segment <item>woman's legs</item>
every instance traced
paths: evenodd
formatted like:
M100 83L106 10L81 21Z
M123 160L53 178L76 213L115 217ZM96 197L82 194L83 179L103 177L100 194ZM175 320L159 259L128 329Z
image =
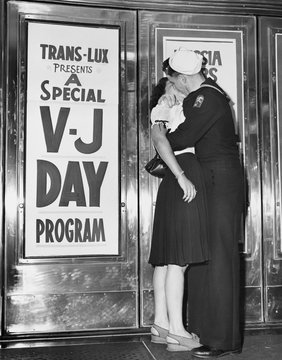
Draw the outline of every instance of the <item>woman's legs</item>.
M184 281L184 275L187 265L182 267L177 265L168 265L167 270L165 288L167 309L169 320L169 332L176 335L186 337L191 337L191 335L185 330L183 322L183 315L182 311L183 307Z
M153 278L154 298L154 323L162 328L169 329L169 322L167 308L165 289L166 278L167 272L167 266L156 266L154 270Z
M167 266L156 266L154 270L153 280L154 294L154 304L155 308L154 323L162 328L169 329L170 333L180 336L191 337L191 336L185 329L183 323L182 311L183 307L184 281L184 274L187 266L182 267L177 265L169 265Z

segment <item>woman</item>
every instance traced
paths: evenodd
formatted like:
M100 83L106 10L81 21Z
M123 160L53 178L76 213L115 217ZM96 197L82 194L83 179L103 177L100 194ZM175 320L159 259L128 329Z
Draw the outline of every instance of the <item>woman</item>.
M155 122L159 120L167 120L167 126L171 132L184 120L182 109L183 95L175 90L170 82L166 79L161 79L153 92L151 101L152 113L152 137L154 146L169 168L159 187L156 203L150 256L148 262L154 266L153 282L155 311L154 324L151 329L151 341L159 343L167 343L167 351L188 351L201 345L195 335L187 332L183 325L182 310L184 283L184 274L188 264L203 262L208 259L207 242L207 221L205 191L201 169L191 149L187 148L174 154L168 146L161 142L154 136L155 127L164 126ZM177 98L177 104L172 108L167 107L163 104L157 104L158 99L165 93Z

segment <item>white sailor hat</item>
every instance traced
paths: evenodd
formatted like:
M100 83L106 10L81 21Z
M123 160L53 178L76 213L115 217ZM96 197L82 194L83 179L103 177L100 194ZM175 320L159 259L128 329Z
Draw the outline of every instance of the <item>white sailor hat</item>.
M172 69L182 74L189 75L193 75L198 73L201 69L203 60L203 56L195 52L184 47L180 47L179 49L175 51L171 57L169 59L169 64Z

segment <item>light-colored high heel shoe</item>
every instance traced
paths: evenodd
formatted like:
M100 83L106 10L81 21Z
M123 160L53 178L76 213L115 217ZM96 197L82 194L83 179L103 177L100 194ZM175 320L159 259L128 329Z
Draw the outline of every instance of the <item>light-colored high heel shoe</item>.
M169 332L168 330L161 327L155 324L153 324L151 328L151 342L159 344L166 344L166 338Z
M191 338L180 336L169 333L166 338L167 344L167 350L170 351L189 351L195 348L202 346L197 339L196 337L196 339L192 336Z

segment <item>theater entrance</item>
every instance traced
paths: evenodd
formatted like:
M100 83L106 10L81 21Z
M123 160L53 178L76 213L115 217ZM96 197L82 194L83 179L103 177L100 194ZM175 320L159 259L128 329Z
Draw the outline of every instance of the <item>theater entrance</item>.
M1 339L50 336L89 336L147 332L153 318L152 268L147 264L158 180L149 176L143 167L153 154L150 138L149 100L153 85L162 77L161 62L180 46L188 46L206 56L208 75L218 81L231 97L234 121L246 174L246 210L242 225L240 244L242 264L243 309L246 328L277 328L282 326L281 217L281 180L280 117L282 76L280 62L282 51L282 19L262 15L226 14L217 15L205 10L192 12L171 6L164 12L140 9L132 4L125 9L94 5L89 1L80 6L71 5L66 1L61 4L17 1L7 1L1 9L2 31L1 87L4 101L1 110L1 224L1 256L2 260L1 287Z

